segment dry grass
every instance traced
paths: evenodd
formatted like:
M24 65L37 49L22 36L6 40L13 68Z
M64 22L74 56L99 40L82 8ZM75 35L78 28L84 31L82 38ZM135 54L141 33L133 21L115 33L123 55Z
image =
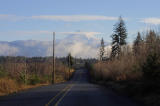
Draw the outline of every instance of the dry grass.
M15 92L17 92L19 88L18 89L18 84L16 83L17 82L8 78L1 78L0 81L0 95L3 95Z
M35 63L34 61L28 62L26 66L25 65L24 63L20 61L21 62L14 63L10 61L6 61L6 62L0 64L0 96L5 95L16 92L26 89L37 87L39 86L51 84L52 80L52 71L53 67L51 63L52 62L46 61L48 62L37 62ZM57 61L56 64L56 68L55 72L56 76L56 83L60 83L69 80L72 75L74 71L72 68L70 71L70 76L69 73L69 68L64 64L59 61ZM17 56L17 60L19 59ZM25 72L26 69L26 74Z
M74 69L70 69L70 74L69 72L69 68L66 68L65 72L63 73L65 74L58 74L57 72L56 79L56 83L61 83L66 81L71 78L73 74L75 71Z
M120 56L120 57L112 59L108 61L104 62L99 62L95 64L88 66L90 71L91 76L93 81L97 83L105 85L121 93L121 92L133 97L136 99L144 102L146 106L160 106L160 101L159 103L160 97L160 82L160 53L160 36L153 32L155 31L150 31L146 36L143 41L136 47L138 47L137 52L132 51L132 50L128 52L124 51L121 51L125 53Z
M38 86L49 85L46 83L47 84L42 84L30 85L26 85L17 83L15 80L7 78L1 78L0 81L0 96L9 95L7 94L13 93L27 89L31 88L40 87Z
M117 81L122 80L126 80L139 79L141 77L142 73L141 71L137 71L137 70L139 67L139 65L137 63L136 58L135 58L132 56L126 56L120 59L116 59L111 61L105 62L101 62L97 63L93 66L94 72L94 76L98 78L96 79L109 80L115 80Z
M0 96L2 96L17 92L28 89L37 87L47 85L51 84L49 83L51 82L48 82L38 83L34 85L30 85L28 84L26 85L22 83L18 83L18 81L10 78L4 77L5 78L0 78ZM70 71L70 76L69 75L68 70L60 70L62 71L66 71L67 74L63 74L62 75L60 71L59 74L56 75L56 83L61 83L67 81L67 78L64 77L67 75L69 76L67 77L71 77L73 75L74 71L72 68ZM66 69L68 69L67 67Z

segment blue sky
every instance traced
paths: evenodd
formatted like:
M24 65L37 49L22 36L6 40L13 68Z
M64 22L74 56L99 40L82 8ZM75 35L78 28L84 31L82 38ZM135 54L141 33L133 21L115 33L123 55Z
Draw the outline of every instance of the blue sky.
M105 41L110 41L110 36L113 30L113 26L117 21L117 17L122 16L125 20L128 32L128 41L132 41L135 38L137 31L143 31L148 28L153 28L157 27L160 23L160 13L159 15L160 5L159 7L160 1L158 0L0 0L0 41L4 41L25 40L29 39L40 40L50 40L51 38L52 31L61 32L74 32L78 31L87 32L99 32L94 35L99 38L104 37ZM65 36L60 33L57 33L57 38L61 38Z

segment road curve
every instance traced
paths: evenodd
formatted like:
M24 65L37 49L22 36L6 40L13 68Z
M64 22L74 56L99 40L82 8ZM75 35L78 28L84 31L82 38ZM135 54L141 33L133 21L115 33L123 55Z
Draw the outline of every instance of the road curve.
M139 106L128 98L117 95L113 92L112 91L107 89L104 87L97 85L89 83L87 73L87 71L83 69L79 69L81 70L76 70L74 76L71 81L65 83L52 85L39 87L37 88L31 89L15 94L9 96L1 97L0 100L0 106Z

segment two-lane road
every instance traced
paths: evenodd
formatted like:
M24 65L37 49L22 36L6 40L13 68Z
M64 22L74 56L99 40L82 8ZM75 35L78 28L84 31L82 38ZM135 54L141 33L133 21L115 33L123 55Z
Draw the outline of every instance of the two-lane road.
M74 76L71 81L62 84L58 84L40 87L28 90L12 95L0 98L0 106L55 106L53 105L58 106L137 106L136 103L133 102L127 98L120 96L117 95L110 90L107 89L98 85L93 84L89 83L87 73L87 71L83 69L79 70L77 70L74 75Z

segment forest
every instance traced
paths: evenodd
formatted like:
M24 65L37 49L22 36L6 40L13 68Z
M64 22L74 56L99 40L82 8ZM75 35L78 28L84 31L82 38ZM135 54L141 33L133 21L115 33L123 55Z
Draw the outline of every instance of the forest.
M86 66L88 69L90 73L91 78L91 82L97 83L108 87L118 92L118 93L127 95L141 102L144 102L145 105L150 106L159 106L160 104L160 50L160 33L159 33L154 30L148 30L144 32L137 32L137 36L133 43L127 43L127 29L123 20L121 16L118 22L114 25L113 32L111 36L112 40L111 47L111 52L109 56L105 56L105 47L104 40L102 37L99 53L99 60L97 63L91 64L87 63Z
M20 56L16 57L6 56L8 57L1 56L0 59L0 95L5 95L10 93L17 92L17 91L38 86L51 84L52 78L53 60L53 58L51 57L24 57ZM66 81L70 79L74 71L74 70L71 66L69 69L68 63L66 58L56 58L55 70L56 78L56 83L60 83Z

